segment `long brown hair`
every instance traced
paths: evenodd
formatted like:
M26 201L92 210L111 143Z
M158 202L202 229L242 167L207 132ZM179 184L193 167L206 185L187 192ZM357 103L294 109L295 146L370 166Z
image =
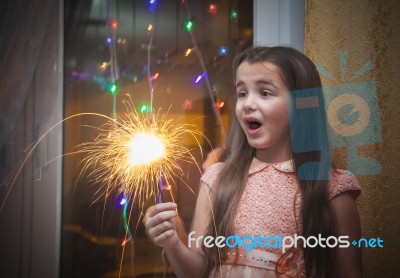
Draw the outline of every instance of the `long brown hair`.
M332 168L332 164L326 127L326 118L322 94L321 81L315 66L310 59L300 52L294 49L286 47L250 47L235 57L233 65L234 77L240 64L244 62L255 63L268 61L276 65L280 70L281 77L287 86L289 91L316 88L320 107L319 114L306 120L290 115L290 125L292 144L296 141L297 145L307 144L307 139L304 135L307 125L312 125L312 136L321 150L302 152L295 152L291 149L291 156L299 183L302 197L301 221L302 225L302 236L307 237L321 234L324 238L335 234L335 223L328 199L327 189L328 179L314 178L309 179L300 178L298 169L305 163L315 161L320 161L312 166L318 177L327 177ZM235 114L230 132L226 158L216 182L217 186L213 200L214 219L210 220L205 236L211 235L215 238L221 235L226 237L233 234L233 218L247 182L248 172L250 165L255 154L255 149L250 146L243 131L240 126ZM307 277L333 277L334 249L330 248L322 248L318 246L314 248L303 248ZM206 267L203 273L203 277L208 277L213 270L218 271L219 264L225 260L224 249L220 253L217 248L203 248L206 255ZM292 106L294 101L292 97Z

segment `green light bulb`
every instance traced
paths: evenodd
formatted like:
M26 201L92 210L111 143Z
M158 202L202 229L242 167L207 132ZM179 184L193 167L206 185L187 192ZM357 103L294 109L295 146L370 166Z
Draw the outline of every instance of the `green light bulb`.
M189 32L191 32L193 30L194 26L195 25L193 20L192 19L188 19L184 21L184 25L186 30Z
M230 14L230 16L232 19L236 19L238 16L238 11L236 10L232 10Z
M119 88L118 84L114 83L111 83L110 85L109 83L108 90L112 95L114 95L118 92Z
M150 112L150 106L146 104L141 104L139 108L139 110L141 113Z

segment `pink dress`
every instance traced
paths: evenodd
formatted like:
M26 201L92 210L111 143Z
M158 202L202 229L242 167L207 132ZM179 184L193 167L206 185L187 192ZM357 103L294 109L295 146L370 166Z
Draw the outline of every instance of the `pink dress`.
M282 237L302 234L300 217L301 203L301 194L291 161L275 164L269 164L254 158L250 167L248 181L234 217L234 232L240 236L256 236L260 234L264 237L282 235ZM254 278L261 277L277 277L275 269L278 260L282 255L282 248L257 247L247 254L244 247L239 250L238 260L235 265L233 260L235 256L234 249L228 254L228 260L220 268L220 273L214 277L250 277ZM362 190L354 175L345 170L335 169L328 186L328 196L329 200L342 193L349 192L355 200ZM285 258L279 266L286 272L278 277L305 277L302 249L294 249ZM216 163L208 168L201 180L213 190L215 181L223 163Z

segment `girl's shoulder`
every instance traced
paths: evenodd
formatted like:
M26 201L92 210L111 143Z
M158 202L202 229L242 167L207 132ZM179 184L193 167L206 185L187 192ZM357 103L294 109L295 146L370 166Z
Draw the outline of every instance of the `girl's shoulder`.
M332 175L328 185L328 195L329 201L335 197L340 194L345 193L350 193L354 200L361 194L361 187L355 175L349 171L341 169L335 169L332 171Z
M205 172L201 178L201 181L205 183L208 187L213 188L216 180L220 171L221 171L223 164L222 162L217 162L219 163L215 163L208 167Z

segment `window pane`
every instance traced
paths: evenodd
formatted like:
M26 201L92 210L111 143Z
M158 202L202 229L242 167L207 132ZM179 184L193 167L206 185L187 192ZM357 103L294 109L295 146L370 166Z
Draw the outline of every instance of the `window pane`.
M105 116L123 120L126 113L131 113L133 109L145 116L151 103L149 84L153 86L152 110L173 120L177 127L183 124L193 124L209 140L199 137L200 148L196 140L185 137L181 144L192 151L196 164L183 162L178 165L183 171L168 182L172 189L164 194L165 200L174 200L178 205L178 209L185 228L189 231L203 163L211 149L223 145L223 131L228 132L234 101L232 70L232 60L235 54L252 42L252 1L216 1L212 7L209 1L157 1L153 11L146 1L121 0L117 1L65 1L65 118L71 117L64 124L64 154L72 154L64 157L63 223L61 272L63 277L117 277L121 271L121 277L157 277L166 272L174 278L172 270L163 264L161 250L147 239L141 221L141 210L154 204L157 194L146 200L131 202L135 195L130 195L126 209L126 222L133 237L122 247L124 240L129 239L124 221L124 205L120 204L124 186L120 184L107 188L107 175L95 180L87 174L91 171L107 171L96 164L82 175L84 155L76 152L82 149L78 145L93 141L100 135L113 130L104 128ZM213 107L214 101L223 123L221 127ZM189 18L193 29L187 26ZM123 102L129 102L130 106L126 107Z

